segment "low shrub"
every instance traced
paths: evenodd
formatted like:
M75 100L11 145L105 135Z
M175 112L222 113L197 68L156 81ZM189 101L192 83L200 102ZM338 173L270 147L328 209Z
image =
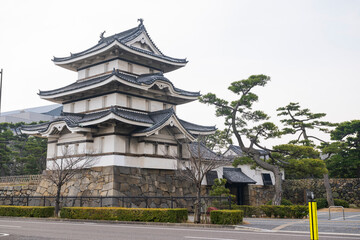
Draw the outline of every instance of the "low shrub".
M285 206L279 205L281 206L267 205L262 205L264 206L260 206L261 211L268 217L282 218L286 217L287 218L303 218L307 216L308 212L308 208L307 206L297 205Z
M324 198L318 198L314 200L317 202L317 209L327 208L328 206L327 200Z
M281 200L281 205L287 205L285 206L293 205L293 204L290 200L284 199ZM265 204L268 205L272 205L272 200L270 200Z
M187 209L174 209L136 208L130 208L108 207L65 207L61 209L60 214L61 218L80 219L105 220L131 221L152 222L170 222L174 223L185 222L187 221L188 215Z
M334 202L335 206L343 206L345 208L349 208L349 204L346 200L338 199L334 199Z
M260 208L256 206L244 205L232 205L232 209L235 210L242 210L244 212L244 216L247 217L253 217L251 216L261 217L262 213L261 209Z
M26 217L37 217L41 218L52 217L54 216L54 207L46 207L26 206L10 206L2 205L4 206L0 206L0 216L5 216Z
M326 208L328 208L328 204L327 199L323 198L319 198L314 200L317 202L317 209ZM345 208L349 208L349 204L346 200L338 199L334 199L334 205L337 206L343 206Z
M211 223L214 224L232 225L241 224L243 220L244 212L241 210L213 210L215 211L211 211L210 214Z

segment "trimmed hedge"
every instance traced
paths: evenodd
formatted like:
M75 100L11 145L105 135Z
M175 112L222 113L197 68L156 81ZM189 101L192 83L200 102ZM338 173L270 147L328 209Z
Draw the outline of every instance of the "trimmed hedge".
M241 210L215 210L210 212L210 217L212 225L213 224L232 225L241 224L243 220L244 212Z
M279 205L293 205L293 203L289 200L282 198L281 200L281 204ZM272 200L270 200L265 204L268 205L272 205Z
M11 206L3 205L1 206L0 207L0 216L5 216L26 217L38 217L42 218L53 217L54 215L54 207L46 207L26 206Z
M256 206L244 205L232 205L232 209L237 210L242 210L244 212L244 216L247 217L254 217L252 216L260 217L262 214L262 212L260 208Z
M262 205L264 206L260 206L260 208L264 213L267 217L284 218L303 218L307 216L308 214L308 206L296 205L285 206L283 205L278 206L270 205Z
M325 208L329 208L328 207L327 199L323 198L319 198L314 200L317 202L317 209ZM343 206L345 208L349 208L349 204L346 200L338 199L334 199L334 202L335 206Z
M130 208L108 207L65 207L61 209L60 214L61 218L78 219L106 220L130 221L153 222L169 222L173 223L186 222L188 218L188 214L187 209L157 209L153 208L148 209L144 208Z
M267 217L282 218L303 218L307 216L308 214L308 206L298 205L282 205L278 206L270 205L255 206L243 205L234 205L233 204L232 209L243 210L244 212L244 216L247 217L261 217L264 213Z

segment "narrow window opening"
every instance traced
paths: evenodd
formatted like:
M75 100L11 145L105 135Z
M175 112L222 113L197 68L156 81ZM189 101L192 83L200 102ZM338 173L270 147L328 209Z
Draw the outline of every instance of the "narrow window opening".
M125 151L126 153L130 153L130 146L131 138L130 137L126 139L125 146Z
M104 137L101 137L99 140L99 152L102 153L104 152Z
M270 174L268 173L262 173L262 177L264 185L273 185Z
M158 144L156 143L153 144L154 148L154 152L153 150L155 156L156 155L158 154Z
M127 106L128 108L132 108L132 98L129 96L127 96Z
M87 100L86 101L85 111L89 111L90 109L90 101L92 100L89 99Z
M151 102L148 100L146 100L145 103L146 107L146 111L151 111Z
M70 106L70 112L73 113L74 113L74 111L75 103L71 103Z
M85 68L85 78L89 77L90 69L91 68L87 68L86 70Z
M128 72L133 73L133 64L129 63L128 64Z
M179 159L182 159L182 144L178 144L178 155Z
M170 150L168 149L170 149L169 146L170 145L165 145L165 155L168 156L170 155Z
M109 71L109 63L105 63L104 66L104 71L105 73Z
M163 110L167 109L167 104L163 103Z
M79 144L75 144L74 147L74 154L78 154L78 152Z
M103 96L102 101L102 108L105 108L107 105L107 96Z

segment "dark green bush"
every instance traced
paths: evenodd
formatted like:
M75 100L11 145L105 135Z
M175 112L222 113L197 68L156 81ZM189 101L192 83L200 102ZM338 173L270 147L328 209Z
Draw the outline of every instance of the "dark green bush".
M327 200L324 198L318 198L314 200L317 202L317 209L327 208L328 206Z
M244 212L241 210L213 210L215 211L211 211L210 214L211 223L214 224L232 225L241 224L243 220Z
M349 204L346 200L338 199L334 199L334 202L335 206L343 206L345 208L349 208Z
M10 206L2 205L4 206L0 206L0 216L6 216L27 217L53 217L54 215L54 207L45 207L25 206Z
M319 209L324 208L328 208L328 206L327 199L323 198L319 198L314 200L317 202L317 208ZM346 200L338 199L334 199L334 202L335 206L342 206L346 208L349 208L349 204Z
M286 217L287 218L304 218L308 213L308 208L307 206L297 205L286 206L262 205L264 206L260 206L261 211L268 217L282 218Z
M293 205L293 204L290 200L284 199L281 200L281 205L287 205L285 206ZM268 205L272 205L272 200L270 200L265 204Z
M247 217L251 217L253 216L260 217L262 213L259 207L255 206L245 205L232 205L232 209L235 210L242 210L244 212L244 216Z
M61 209L61 218L80 219L105 220L131 221L152 222L173 222L171 223L185 222L187 221L188 215L187 209L160 209L130 208L106 207L65 207Z

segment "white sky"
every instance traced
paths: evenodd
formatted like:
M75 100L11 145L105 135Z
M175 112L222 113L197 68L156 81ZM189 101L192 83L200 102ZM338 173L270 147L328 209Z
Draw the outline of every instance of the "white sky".
M290 101L297 102L315 112L327 112L326 120L336 122L360 118L360 1L330 1L287 1L198 1L118 1L49 1L26 1L7 0L1 1L0 12L0 68L4 68L3 85L2 111L6 111L52 104L37 97L38 89L50 90L70 84L76 80L78 74L54 65L51 60L53 56L62 57L84 50L96 44L102 31L106 30L105 37L128 29L138 25L137 19L142 18L151 37L164 54L178 58L188 57L189 63L183 68L166 75L177 87L191 91L212 92L230 100L233 99L227 88L232 81L244 79L253 74L265 74L271 76L272 80L266 87L256 91L260 99L255 108L263 110L272 116L272 121L277 121L276 108L287 105ZM224 120L214 117L214 108L195 102L178 107L178 114L182 119L204 125L216 125L221 128Z

